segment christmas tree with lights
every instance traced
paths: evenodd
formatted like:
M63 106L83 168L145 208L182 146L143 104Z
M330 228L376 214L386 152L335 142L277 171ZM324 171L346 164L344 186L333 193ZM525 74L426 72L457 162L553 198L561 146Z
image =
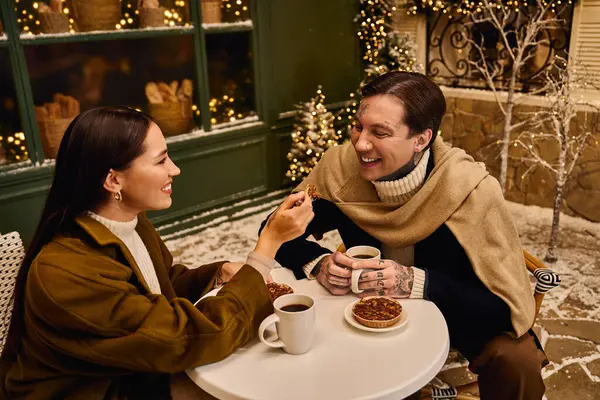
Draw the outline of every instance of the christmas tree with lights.
M290 162L290 166L286 174L287 179L293 182L299 182L311 172L313 168L322 157L327 149L338 144L338 138L333 127L334 116L327 109L324 104L325 97L320 86L317 91L317 95L308 102L299 104L295 107L298 109L292 135L292 146L287 156Z

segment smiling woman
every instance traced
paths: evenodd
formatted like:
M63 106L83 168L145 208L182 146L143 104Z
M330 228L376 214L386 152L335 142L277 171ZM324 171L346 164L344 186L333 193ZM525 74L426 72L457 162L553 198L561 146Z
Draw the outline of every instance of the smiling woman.
M0 364L0 398L21 399L113 399L177 399L178 390L170 390L169 375L196 366L221 360L255 335L259 323L273 311L265 281L270 279L270 269L277 265L272 259L281 244L302 234L312 218L312 203L304 193L292 195L279 207L245 263L219 262L193 269L174 263L172 256L145 215L145 211L171 207L172 182L181 171L169 157L164 137L158 126L145 114L125 108L95 108L77 116L65 133L58 152L54 177L40 222L17 278L10 330ZM217 284L228 283L217 295L194 303ZM191 386L175 378L174 385Z

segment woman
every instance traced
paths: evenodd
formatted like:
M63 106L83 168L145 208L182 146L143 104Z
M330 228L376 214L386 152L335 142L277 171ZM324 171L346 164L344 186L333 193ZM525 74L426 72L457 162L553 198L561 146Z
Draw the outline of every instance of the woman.
M26 255L17 281L15 304L7 346L2 357L1 385L4 397L12 399L170 399L169 375L225 358L254 335L259 323L273 311L265 283L274 264L272 259L281 244L300 235L312 217L312 206L303 193L289 196L273 216L246 264L219 262L191 270L172 262L172 256L144 214L145 210L160 210L170 207L173 179L181 172L169 157L164 138L158 126L143 114L129 109L99 108L81 113L65 132L58 154L54 178L39 225ZM216 296L193 303L219 283L228 282Z
M450 147L436 136L446 107L443 93L437 85L421 74L395 71L377 78L362 89L363 98L356 116L350 144L331 148L298 189L314 184L322 199L313 203L315 217L303 236L283 245L275 258L282 264L294 270L297 278L316 279L334 295L348 294L352 269L376 269L362 274L358 288L365 290L360 296L390 296L398 298L423 298L435 303L446 319L452 345L469 359L471 371L479 374L479 386L483 399L540 399L545 391L540 369L546 358L537 347L531 329L534 316L534 302L518 234L507 209L497 181L478 163L460 149ZM306 239L311 233L317 236L334 229L338 229L346 248L357 245L371 245L380 248L384 259L355 261L344 254L331 252Z

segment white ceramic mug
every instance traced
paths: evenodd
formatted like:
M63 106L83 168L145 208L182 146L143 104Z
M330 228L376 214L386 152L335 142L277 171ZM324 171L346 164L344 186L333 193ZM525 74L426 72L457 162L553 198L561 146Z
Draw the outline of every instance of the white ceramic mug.
M347 250L346 253L347 256L354 259L358 261L369 259L381 259L381 254L380 250L374 247L370 246L354 246ZM375 269L356 269L352 271L351 282L351 288L352 292L356 294L361 293L365 291L358 288L360 277L363 272L369 272ZM370 257L358 257L356 256L368 256Z
M314 335L316 318L315 309L315 302L313 298L307 295L299 294L288 294L278 297L273 304L275 313L264 319L259 328L258 336L261 341L268 346L275 348L283 348L287 353L297 355L306 353L311 347ZM265 331L271 324L275 324L277 333L277 337L269 340L265 336ZM304 309L294 311L292 306Z

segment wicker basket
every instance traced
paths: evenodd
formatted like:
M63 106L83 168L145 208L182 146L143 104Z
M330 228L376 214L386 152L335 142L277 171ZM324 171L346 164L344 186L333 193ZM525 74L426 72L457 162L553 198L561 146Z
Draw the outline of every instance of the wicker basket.
M65 14L61 13L51 12L41 12L39 14L41 29L43 33L64 33L69 31L69 23L68 18Z
M79 31L86 32L100 30L115 30L121 18L121 5L120 0L72 0L72 4L76 23Z
M181 100L183 101L171 102L167 102L158 104L148 103L148 113L156 122L165 136L176 135L187 132L192 118L191 100Z
M143 7L139 9L140 25L141 28L160 27L165 27L165 17L164 15L165 9L161 7L159 8L149 8Z
M66 130L74 118L53 118L45 120L37 120L44 153L47 158L56 158L62 138Z
M203 23L218 23L222 22L221 4L221 0L201 0L201 4L202 18Z

